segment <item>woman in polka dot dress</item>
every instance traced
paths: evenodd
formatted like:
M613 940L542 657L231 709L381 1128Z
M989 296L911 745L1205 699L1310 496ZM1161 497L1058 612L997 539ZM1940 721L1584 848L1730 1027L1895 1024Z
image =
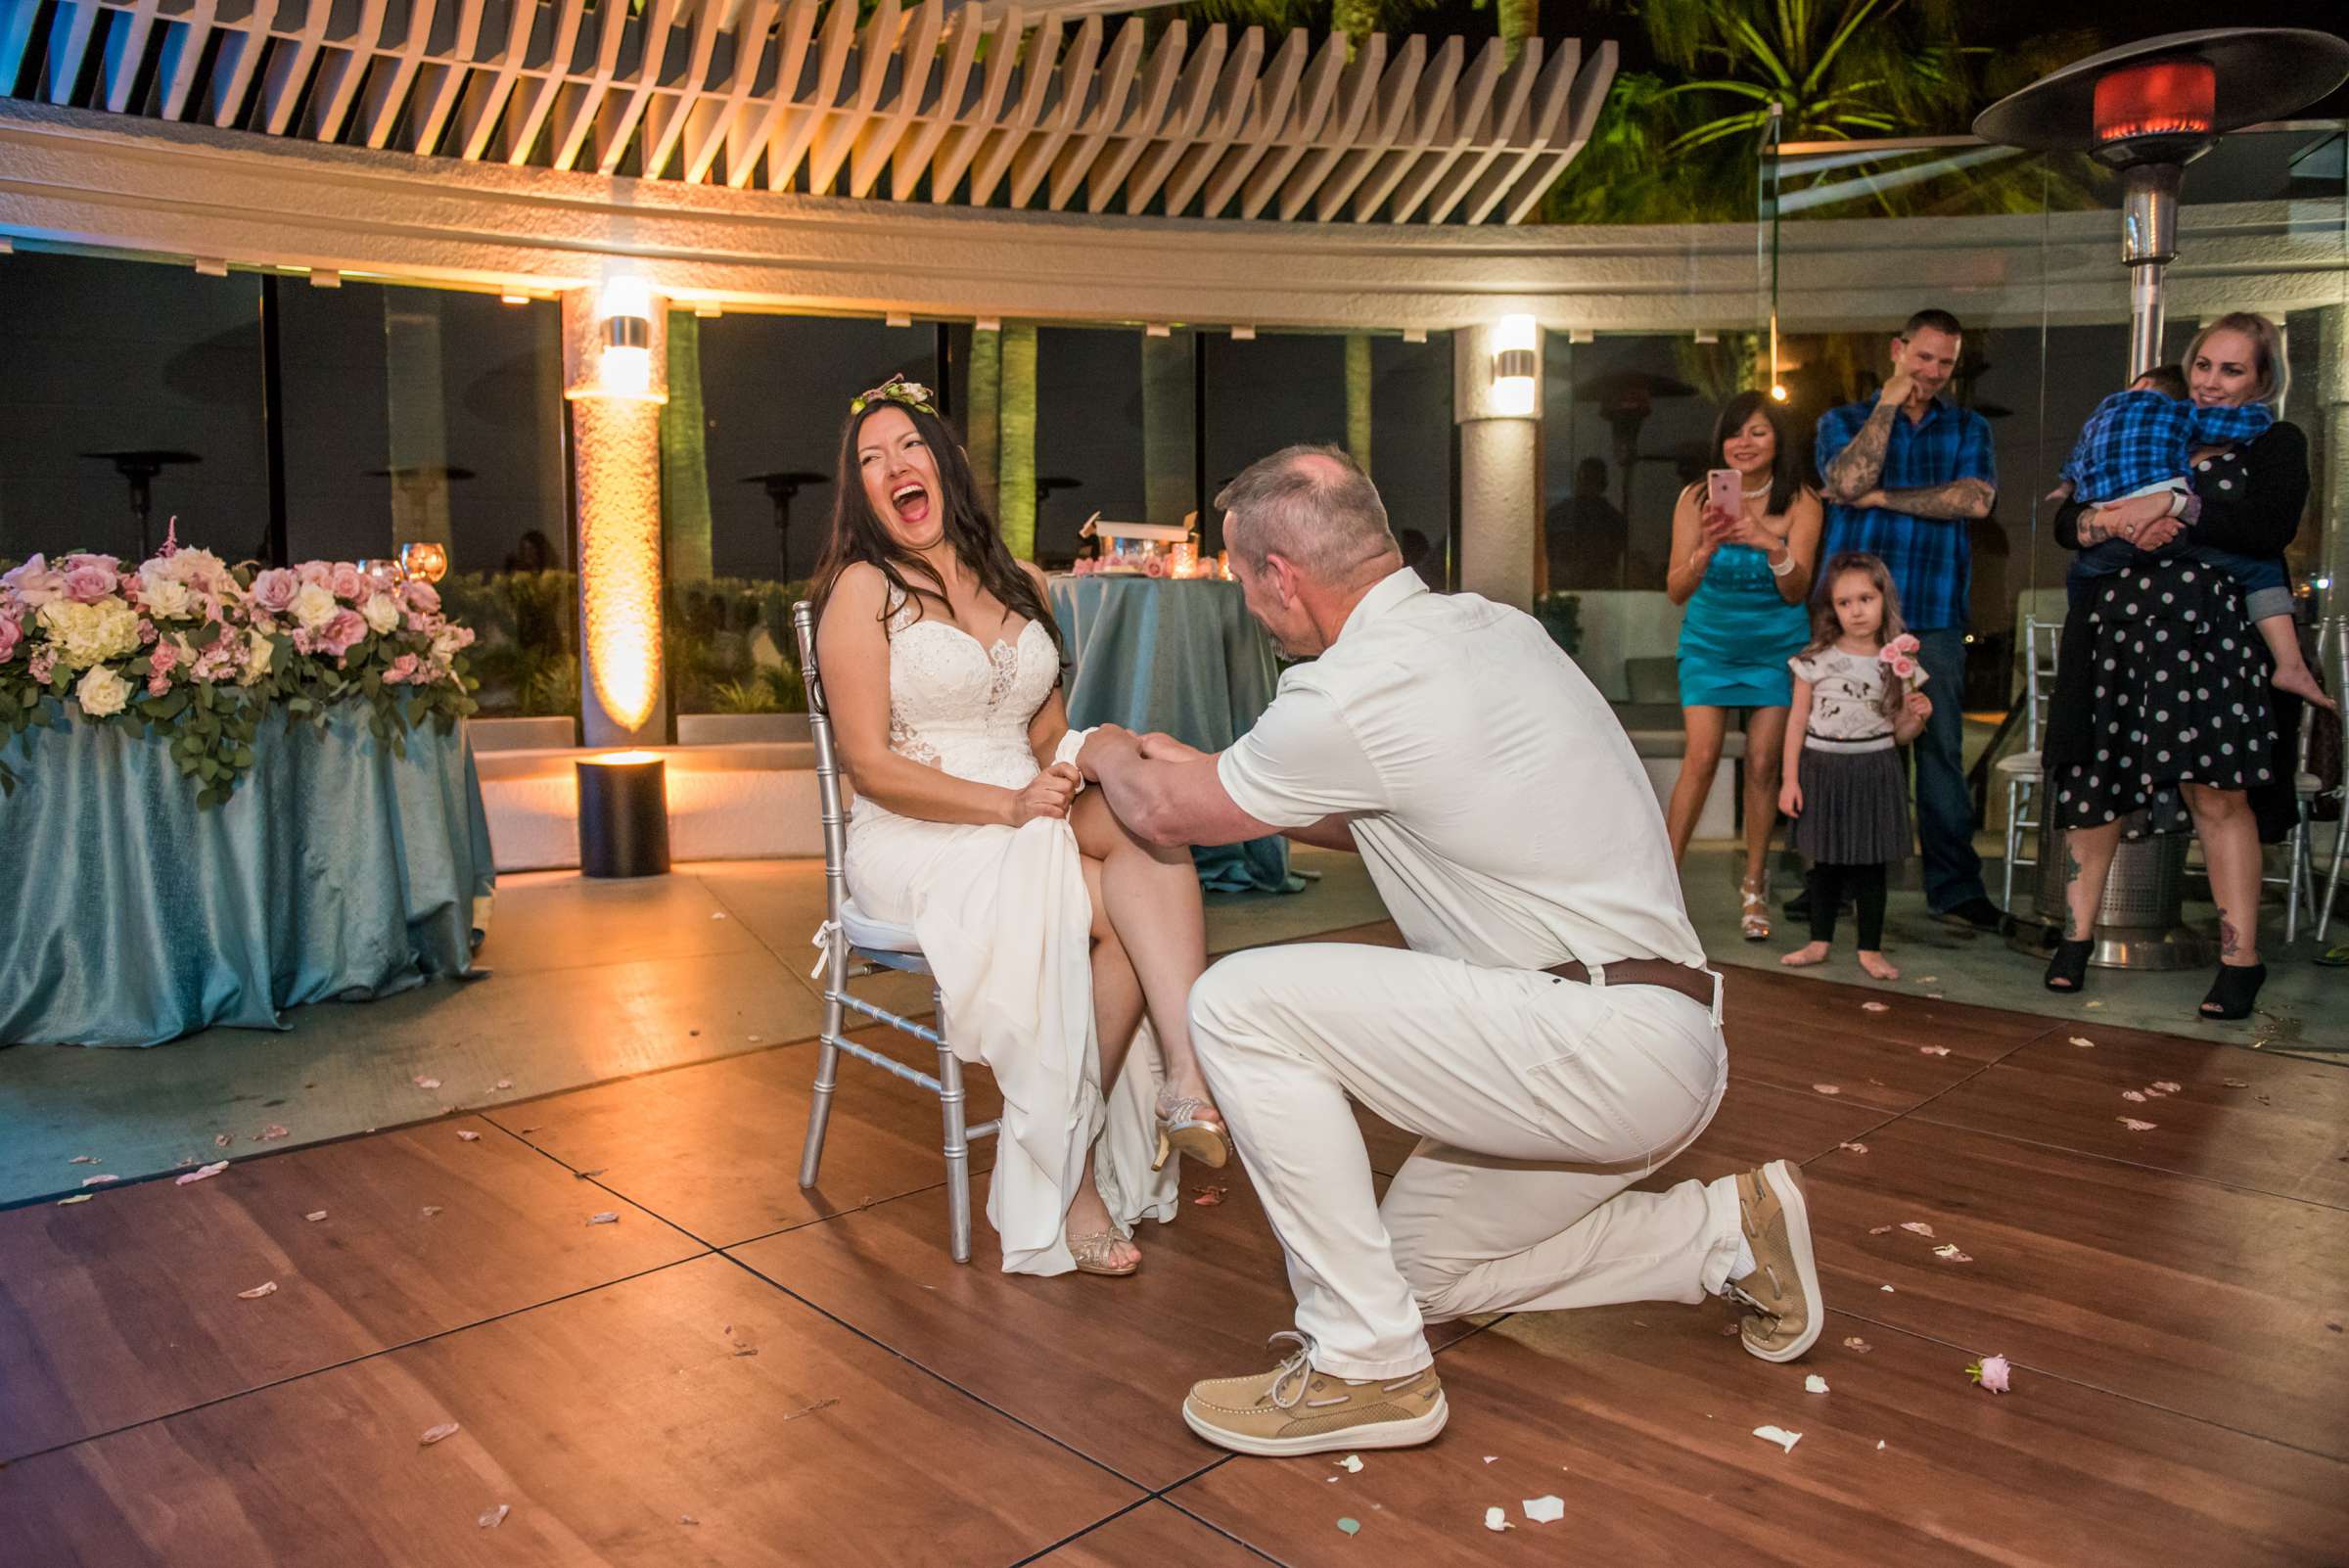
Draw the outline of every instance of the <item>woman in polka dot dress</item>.
M2246 1018L2266 974L2256 946L2263 817L2279 803L2288 822L2292 774L2279 738L2297 730L2298 700L2270 686L2270 656L2245 616L2239 587L2228 574L2190 561L2141 553L2129 568L2102 579L2065 621L2045 752L2053 794L2051 820L2066 831L2066 928L2046 975L2050 991L2081 991L2111 858L2122 838L2192 829L2202 841L2219 913L2222 963L2200 1014L2211 1019ZM2280 422L2252 442L2201 455L2192 478L2200 511L2193 533L2200 542L2252 555L2280 555L2297 530L2309 490L2307 440L2297 426ZM2236 312L2204 327L2185 357L2192 396L2204 404L2280 403L2288 376L2280 334L2266 317ZM2118 537L2154 552L2187 525L2167 516L2168 498L2150 495L2095 508L2067 505L2056 517L2057 539L2074 550Z

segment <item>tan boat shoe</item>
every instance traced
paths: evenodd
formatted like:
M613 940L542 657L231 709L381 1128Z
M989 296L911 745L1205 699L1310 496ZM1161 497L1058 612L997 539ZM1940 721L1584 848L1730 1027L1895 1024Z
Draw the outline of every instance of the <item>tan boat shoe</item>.
M1823 1328L1823 1311L1801 1173L1783 1159L1735 1176L1743 1236L1758 1266L1752 1272L1727 1284L1724 1293L1755 1310L1740 1324L1740 1338L1749 1353L1768 1361L1784 1362L1798 1359L1812 1348Z
M1240 1453L1268 1456L1417 1446L1439 1435L1449 1416L1440 1379L1432 1366L1396 1379L1347 1380L1311 1368L1311 1342L1303 1334L1283 1330L1271 1342L1293 1341L1299 1348L1270 1372L1200 1382L1193 1387L1182 1407L1186 1425L1207 1441Z

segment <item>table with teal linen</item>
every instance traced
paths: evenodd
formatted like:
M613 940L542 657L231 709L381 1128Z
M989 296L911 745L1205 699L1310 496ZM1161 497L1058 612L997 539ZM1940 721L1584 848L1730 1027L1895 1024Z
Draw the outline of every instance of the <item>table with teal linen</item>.
M1271 640L1246 611L1238 584L1215 578L1170 579L1128 575L1058 576L1050 579L1050 599L1073 669L1065 695L1070 724L1079 729L1110 721L1136 732L1160 731L1206 752L1221 752L1249 730L1273 698L1279 672ZM1228 846L1194 849L1203 887L1211 891L1301 891L1305 882L1290 870L1287 840L1274 837Z
M0 905L0 1044L154 1045L210 1026L284 1029L283 1009L319 1000L381 998L440 975L469 975L495 881L487 825L471 747L462 723L444 735L429 725L404 733L404 757L371 734L368 710L351 704L331 715L323 730L273 714L255 736L253 768L225 804L203 808L161 741L122 727L63 720L23 731L0 748L0 761L20 776L15 792L0 800L0 855L15 885Z

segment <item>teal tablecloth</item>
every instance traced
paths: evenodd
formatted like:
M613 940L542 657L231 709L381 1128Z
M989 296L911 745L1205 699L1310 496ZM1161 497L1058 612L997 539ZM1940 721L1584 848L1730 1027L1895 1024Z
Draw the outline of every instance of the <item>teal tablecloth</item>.
M282 1008L329 998L388 996L435 975L469 973L479 918L485 920L495 875L480 787L466 732L410 731L402 759L372 737L362 710L334 715L323 733L277 718L262 723L253 769L225 805L204 809L160 742L121 728L71 723L24 731L0 753L22 780L0 804L0 861L11 885L0 901L0 1043L156 1044L211 1025L283 1029Z
M1070 724L1079 729L1109 721L1138 732L1158 730L1204 751L1221 752L1250 729L1273 698L1278 678L1271 640L1246 612L1238 584L1216 579L1157 579L1129 575L1052 577L1049 596L1075 669L1065 696ZM1214 891L1301 891L1305 882L1290 872L1286 839L1274 837L1236 845L1193 850L1204 887Z

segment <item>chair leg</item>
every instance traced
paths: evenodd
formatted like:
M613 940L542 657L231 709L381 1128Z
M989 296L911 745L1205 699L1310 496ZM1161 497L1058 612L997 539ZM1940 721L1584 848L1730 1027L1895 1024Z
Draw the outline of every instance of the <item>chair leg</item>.
M2010 780L2007 793L2004 838L2003 907L2010 915L2013 911L2013 894L2015 859L2019 847L2019 782Z
M846 985L846 952L844 940L836 936L830 963L827 967L827 989L819 1044L817 1072L812 1091L799 1180L803 1188L813 1188L817 1183L840 1054L834 1043L840 1037L846 1010L838 998Z
M2321 945L2326 938L2334 899L2339 890L2345 844L2349 844L2349 812L2344 812L2343 817L2335 822L2333 842L2329 856L2329 867L2319 914L2317 940Z
M957 1264L968 1264L972 1248L972 1219L964 1089L958 1060L943 1041L945 1034L945 1016L943 994L934 991L936 1027L943 1040L938 1048L940 1067L939 1073L949 1215L950 1255Z

